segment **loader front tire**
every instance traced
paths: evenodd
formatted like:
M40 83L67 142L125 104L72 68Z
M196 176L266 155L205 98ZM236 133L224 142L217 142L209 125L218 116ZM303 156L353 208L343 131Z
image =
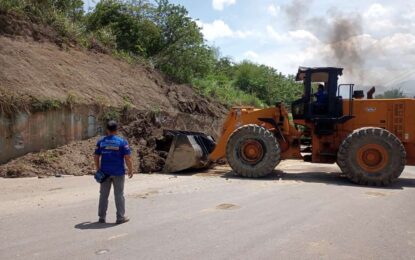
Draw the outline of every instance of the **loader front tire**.
M250 124L241 127L235 130L231 135L228 141L226 151L227 161L236 174L244 177L257 178L266 176L273 171L280 161L280 148L278 142L273 134L263 127L254 124Z
M388 185L400 176L406 164L406 152L404 147L400 140L395 135L384 129L380 128L369 127L355 130L343 142L338 152L337 159L337 163L343 172L352 182L363 185L377 186Z

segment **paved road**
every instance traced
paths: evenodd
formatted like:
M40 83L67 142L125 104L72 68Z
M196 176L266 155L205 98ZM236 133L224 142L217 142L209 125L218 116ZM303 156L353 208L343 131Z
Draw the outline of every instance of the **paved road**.
M222 167L210 172L191 175L138 175L126 185L127 211L132 220L124 225L96 224L97 186L90 177L72 177L41 179L0 179L0 259L232 259L274 259L279 258L300 259L415 259L415 168L408 167L399 182L388 188L375 188L354 186L334 173L339 171L335 166L315 165L293 162L284 162L276 173L266 179L256 180L239 179L232 176L227 168ZM109 211L110 221L114 221L115 211L112 199Z

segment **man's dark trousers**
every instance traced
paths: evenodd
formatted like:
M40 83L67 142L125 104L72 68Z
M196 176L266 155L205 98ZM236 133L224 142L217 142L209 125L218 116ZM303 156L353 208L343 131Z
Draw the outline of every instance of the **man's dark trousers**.
M121 176L111 176L106 179L102 184L101 182L100 191L99 207L98 214L100 219L105 219L108 206L108 199L110 192L112 183L114 187L114 195L117 212L117 220L123 220L125 213L124 185L125 179L125 175Z

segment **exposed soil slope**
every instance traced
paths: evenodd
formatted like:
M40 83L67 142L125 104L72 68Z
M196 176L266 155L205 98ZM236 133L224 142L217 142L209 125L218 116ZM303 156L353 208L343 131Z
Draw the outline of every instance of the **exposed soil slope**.
M207 114L214 116L220 116L223 111L223 106L212 100L200 97L189 86L169 84L164 79L160 73L140 65L131 65L123 61L118 60L108 55L74 49L62 50L56 45L48 42L42 43L30 40L15 39L0 36L0 90L15 92L36 97L42 99L55 99L65 101L69 94L77 97L77 102L86 103L100 103L113 106L124 106L126 98L138 109L156 109Z
M157 70L141 65L132 65L106 54L80 48L70 43L62 44L62 39L49 27L40 25L0 11L0 91L13 92L24 95L47 99L55 99L65 101L69 94L77 98L76 102L87 103L100 103L113 106L124 106L127 98L137 109L160 109L166 111L177 111L215 116L221 116L226 110L223 106L213 100L199 96L190 86L171 84Z
M130 140L135 150L139 150L137 164L140 172L152 172L160 170L160 165L157 161L163 158L153 150L155 139L160 138L163 128L197 131L202 131L217 138L220 134L222 121L227 112L227 108L215 100L199 95L190 86L174 84L168 81L157 71L142 65L132 65L109 55L79 48L74 44L63 43L50 28L40 26L0 12L0 99L2 93L36 98L42 100L57 100L64 101L69 97L76 98L76 102L84 104L96 104L121 107L125 106L127 102L132 104L134 108L127 121L128 125L123 132ZM38 175L38 176L62 174L81 175L93 172L92 152L96 141L95 139L75 143L56 149L35 154L29 154L0 167L0 176L13 177Z

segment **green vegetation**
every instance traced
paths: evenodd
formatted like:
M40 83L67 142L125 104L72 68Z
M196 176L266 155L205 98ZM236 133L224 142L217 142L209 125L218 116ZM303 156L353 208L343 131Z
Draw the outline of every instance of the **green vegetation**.
M135 108L135 107L131 100L128 96L124 96L123 99L123 103L122 110L124 111L128 111L134 108Z
M57 162L59 160L59 156L55 151L51 150L46 150L48 151L41 152L35 155L35 159L33 161L35 164L40 165L49 164Z
M71 108L76 104L81 103L81 97L78 96L75 92L69 91L67 94L65 102L64 101L65 105L66 105Z
M104 51L130 63L141 63L155 68L161 71L173 81L179 83L192 84L202 94L212 96L229 105L250 105L260 107L274 104L279 101L290 103L301 95L302 89L301 85L295 83L293 76L284 76L273 68L246 61L235 63L229 58L218 56L218 51L207 44L195 20L189 17L187 10L181 5L172 4L167 0L102 0L97 3L94 9L88 13L84 13L83 0L0 0L0 10L12 12L25 16L31 20L50 25L54 28L66 43L76 43L86 48Z
M120 119L121 115L121 109L113 107L104 107L101 116L98 118L103 122L107 122L111 120L115 120L117 121Z
M31 104L31 108L30 111L37 112L47 111L52 110L58 109L64 106L65 104L61 101L53 99L44 99L42 100L38 99L34 99Z
M18 93L13 93L7 92L3 90L0 87L0 115L4 115L8 117L12 117L16 112L21 111L29 112L30 110L30 105L32 101L32 98L26 95L21 95Z
M383 94L377 95L376 94L376 99L392 99L401 98L405 98L406 96L400 88L393 88L393 89L385 91Z
M65 108L72 108L76 104L81 102L81 98L75 94L77 93L69 92L67 95L65 100L61 100L50 98L36 98L32 96L24 94L18 93L10 93L10 91L5 91L0 88L0 115L3 115L9 118L13 118L15 116L20 112L30 113L31 112L43 112L47 111L60 109Z

